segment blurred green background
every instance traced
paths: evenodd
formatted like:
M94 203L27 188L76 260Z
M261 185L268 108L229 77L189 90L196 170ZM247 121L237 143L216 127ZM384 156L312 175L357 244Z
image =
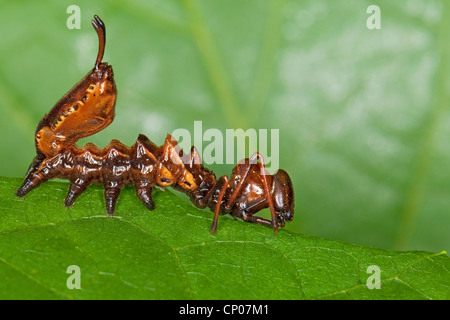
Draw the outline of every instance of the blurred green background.
M203 120L203 129L217 128L224 132L228 128L280 129L280 166L290 174L294 184L296 207L295 220L287 226L292 231L376 247L400 249L450 250L450 108L450 2L446 1L278 0L239 0L61 1L0 1L1 40L0 45L0 145L1 159L0 176L22 177L34 155L34 131L38 122L60 97L93 67L97 49L97 37L89 21L97 13L108 27L105 60L113 65L118 91L115 121L105 130L79 143L93 142L103 147L113 138L130 145L134 143L139 132L145 134L158 144L162 144L166 134L180 128L192 129L195 120ZM81 8L81 30L71 30L66 27L67 7L74 4ZM381 10L381 30L369 30L366 25L368 6L377 4ZM233 165L211 165L217 175L230 174Z

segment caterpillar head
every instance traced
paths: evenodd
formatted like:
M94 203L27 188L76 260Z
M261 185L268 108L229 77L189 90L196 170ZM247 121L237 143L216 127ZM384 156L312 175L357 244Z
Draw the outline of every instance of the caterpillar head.
M106 31L103 21L96 15L92 23L98 35L99 41L99 48L97 57L94 68L60 99L50 111L41 119L36 130L35 141L38 158L49 158L54 156L60 152L64 147L75 143L81 138L89 136L104 129L113 121L115 113L115 106L117 91L112 66L102 60L104 52Z

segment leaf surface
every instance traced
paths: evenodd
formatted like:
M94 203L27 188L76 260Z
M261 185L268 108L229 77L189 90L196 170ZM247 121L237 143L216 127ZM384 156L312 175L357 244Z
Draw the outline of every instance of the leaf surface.
M197 209L168 190L154 192L156 210L148 211L136 196L133 187L123 189L118 202L116 217L104 216L103 189L93 185L78 199L73 208L65 208L62 204L69 184L60 182L47 182L21 200L12 193L21 183L20 179L0 178L0 298L38 299L448 299L450 290L450 259L445 252L435 253L420 251L390 251L343 243L280 230L276 236L272 229L223 216L219 220L218 232L210 236L211 212ZM80 268L81 290L67 288L67 280L71 275L66 269L74 264ZM381 289L369 289L366 284L372 273L367 273L368 267L373 265L380 267Z

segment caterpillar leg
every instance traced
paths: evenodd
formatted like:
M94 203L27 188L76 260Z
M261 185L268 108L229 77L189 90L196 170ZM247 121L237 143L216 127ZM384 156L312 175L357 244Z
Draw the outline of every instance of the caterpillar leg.
M272 221L256 216L251 215L244 212L241 215L241 216L244 221L260 224L262 225L273 226Z
M26 179L25 180L21 186L15 193L18 197L23 198L27 193L36 188L42 183L48 180L44 175L40 174L32 174L31 176Z
M72 207L75 201L78 197L80 195L84 192L89 184L86 180L78 178L74 181L71 184L66 198L64 204L67 207Z
M211 234L215 233L217 229L218 218L220 211L221 204L226 190L227 190L229 181L227 176L222 176L218 181L217 185L221 180L223 184L221 188L220 187L220 191L215 208L214 217L213 222L211 226ZM216 188L215 188L211 190L216 190Z
M108 217L109 216L114 216L115 214L115 208L118 196L119 196L121 189L118 187L105 187L105 192L104 192L106 204L106 209Z
M135 185L137 195L141 201L149 210L153 210L156 206L152 199L152 189L154 188L147 185L144 185L137 183Z
M275 234L277 234L279 227L277 220L277 217L272 198L270 190L269 185L266 178L265 165L264 159L260 153L256 152L255 152L250 159L249 163L249 167L248 170L249 170L253 159L253 161L254 161L258 159L260 160L259 165L264 183L264 186L266 194L268 204L271 214L271 223L272 227L274 230Z
M16 196L23 198L27 193L33 189L38 187L42 183L48 180L45 173L49 173L47 168L47 172L42 172L41 165L43 161L35 157L32 162L27 172L23 184L15 192Z

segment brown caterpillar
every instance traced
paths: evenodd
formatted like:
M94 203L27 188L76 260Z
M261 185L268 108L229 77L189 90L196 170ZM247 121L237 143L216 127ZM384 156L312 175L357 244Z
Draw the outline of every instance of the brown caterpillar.
M214 173L203 167L199 154L193 146L189 154L184 154L173 138L168 135L163 146L157 146L144 135L139 135L136 143L131 148L114 139L103 150L90 143L80 148L75 145L80 138L89 136L106 128L114 119L117 92L112 67L102 60L105 46L105 27L103 21L96 15L92 23L99 37L99 49L94 68L60 99L50 111L39 123L35 135L36 155L27 171L23 184L16 192L17 196L22 197L45 181L56 178L68 179L71 183L64 205L71 208L78 196L86 190L87 186L94 183L103 184L105 190L106 210L108 215L114 215L116 202L121 189L127 184L133 184L140 199L150 211L155 207L152 197L152 190L154 186L166 187L170 186L188 195L193 203L200 208L209 207L214 213L214 218L210 233L216 232L219 214L229 214L247 221L271 226L276 231L294 218L294 200L292 184L288 174L282 169L272 176L266 172L263 158L258 152L236 165L230 177L224 176L217 179ZM270 207L271 221L253 215L259 210Z

